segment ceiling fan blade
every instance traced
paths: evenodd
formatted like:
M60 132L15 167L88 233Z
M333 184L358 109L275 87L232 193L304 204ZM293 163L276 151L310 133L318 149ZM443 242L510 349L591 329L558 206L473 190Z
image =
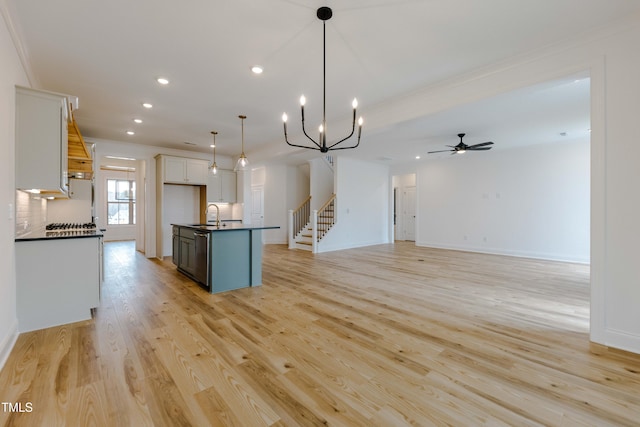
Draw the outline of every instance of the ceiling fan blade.
M484 146L491 145L494 143L492 142L483 142L485 143L481 143L468 146L468 148L476 147L480 147Z
M443 152L447 152L456 151L454 150L440 150L438 151L431 151L426 154L438 153Z
M467 148L467 150L472 151L482 151L489 150L493 147L479 147L471 146Z

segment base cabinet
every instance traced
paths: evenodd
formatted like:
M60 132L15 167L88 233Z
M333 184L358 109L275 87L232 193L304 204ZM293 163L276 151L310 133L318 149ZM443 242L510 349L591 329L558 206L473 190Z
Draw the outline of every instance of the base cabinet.
M16 242L16 297L19 332L25 332L90 319L92 308L99 306L102 263L101 254L101 238L54 239L25 241Z
M194 275L196 270L196 255L195 240L191 238L187 238L181 236L179 242L180 242L179 259L178 267L183 270L192 275Z
M174 265L179 266L180 262L180 243L179 228L175 226L173 226L172 245L172 261Z

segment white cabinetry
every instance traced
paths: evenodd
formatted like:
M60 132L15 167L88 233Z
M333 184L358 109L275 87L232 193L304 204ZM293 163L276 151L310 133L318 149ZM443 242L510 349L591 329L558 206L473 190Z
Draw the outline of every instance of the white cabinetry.
M92 181L85 179L75 179L71 178L69 181L69 197L72 199L92 201Z
M67 97L57 94L29 89L22 87L16 87L16 188L24 190L39 190L43 193L51 193L55 195L66 195L68 191L68 120Z
M214 203L218 202L229 203L234 203L237 201L236 176L236 172L229 170L219 170L217 175L209 174L207 185L207 202Z
M101 238L97 237L35 240L16 242L16 285L17 313L20 333L89 319L91 319L91 309L99 305L100 297L101 267Z
M206 185L207 183L208 161L204 160L167 156L160 156L163 158L164 166L164 171L163 182L166 183L196 185Z

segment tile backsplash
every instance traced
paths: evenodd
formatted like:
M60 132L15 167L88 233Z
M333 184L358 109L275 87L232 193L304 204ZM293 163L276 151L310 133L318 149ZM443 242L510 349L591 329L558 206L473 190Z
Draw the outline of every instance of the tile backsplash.
M20 190L16 190L16 213L15 211L16 226L15 233L17 237L23 236L33 231L44 229L46 224L47 206L46 198L35 198L29 193Z

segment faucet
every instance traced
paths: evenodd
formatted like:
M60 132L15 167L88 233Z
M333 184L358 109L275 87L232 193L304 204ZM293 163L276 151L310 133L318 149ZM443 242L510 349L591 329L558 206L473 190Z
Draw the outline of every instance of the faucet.
M220 228L220 219L219 208L216 204L212 203L209 203L206 208L204 212L205 216L205 218L208 213L209 207L214 206L216 209L216 227L219 228Z

